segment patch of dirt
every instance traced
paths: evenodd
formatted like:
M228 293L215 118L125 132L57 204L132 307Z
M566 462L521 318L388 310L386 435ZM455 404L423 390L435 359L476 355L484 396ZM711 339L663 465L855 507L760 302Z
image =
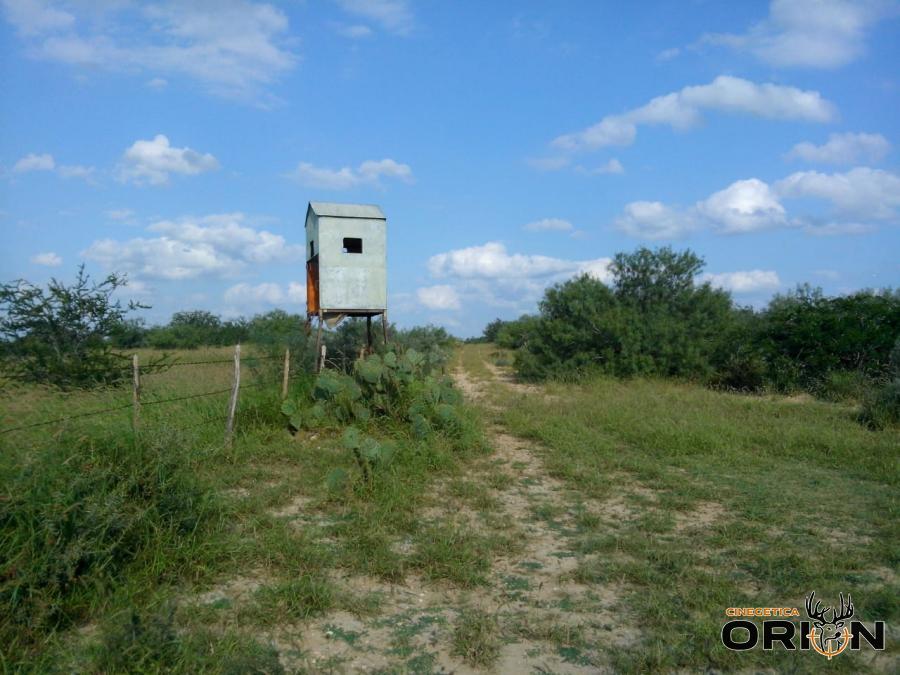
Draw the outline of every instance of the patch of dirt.
M270 515L277 517L295 517L301 515L306 511L306 507L314 500L310 497L302 495L298 495L285 505L277 509L269 511Z
M870 573L884 583L891 585L896 585L900 584L900 580L896 571L886 567L877 567L869 570Z
M621 494L617 494L601 502L589 502L586 506L588 511L598 516L606 522L613 525L620 522L628 522L637 518L638 513L634 506L628 501L625 495Z
M497 406L491 403L487 399L487 394L484 387L480 381L471 378L463 368L458 368L451 373L455 384L462 392L465 398L474 401L478 402L480 406L488 410L495 411L500 410Z
M522 394L539 395L546 396L540 387L535 385L522 383L516 380L510 369L502 368L484 360L484 365L491 373L494 379L502 383L517 392Z
M198 604L207 605L222 602L238 603L247 601L255 592L270 581L260 569L251 574L232 578L195 597L194 602Z
M249 496L251 492L246 488L239 487L223 490L223 494L230 497L239 499L243 499Z
M674 533L681 533L690 530L698 530L707 529L722 519L726 514L725 508L719 502L700 502L691 511L684 513L679 512L675 514L675 522Z

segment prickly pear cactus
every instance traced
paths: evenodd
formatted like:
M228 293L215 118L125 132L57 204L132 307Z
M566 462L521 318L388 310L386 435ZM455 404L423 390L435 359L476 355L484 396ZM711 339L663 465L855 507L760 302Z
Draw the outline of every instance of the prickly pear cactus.
M357 361L351 375L330 371L323 372L317 378L308 401L292 400L284 403L281 410L295 430L331 425L342 427L351 424L365 424L376 418L391 418L409 423L412 436L423 439L436 430L452 434L459 428L459 408L461 397L448 378L439 372L445 362L445 357L439 349L434 348L424 353L411 349L401 354L389 351L382 356L374 354Z

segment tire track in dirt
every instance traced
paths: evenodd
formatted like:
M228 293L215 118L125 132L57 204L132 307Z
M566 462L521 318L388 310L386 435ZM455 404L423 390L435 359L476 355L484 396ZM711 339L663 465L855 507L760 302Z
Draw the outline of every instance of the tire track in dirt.
M489 671L503 673L592 673L608 671L606 651L635 643L639 636L620 613L622 589L615 585L576 583L573 572L588 556L577 553L578 514L585 511L585 503L559 480L549 476L533 442L511 435L490 422L485 429L494 453L474 464L466 478L491 494L497 505L496 514L509 526L502 534L516 538L516 548L493 559L486 586L466 590L411 573L398 583L336 571L331 578L344 593L359 597L377 595L381 601L377 616L357 616L343 609L331 611L316 619L276 626L258 635L278 648L281 661L287 672L411 672L474 673L486 671L471 668L452 652L454 625L463 612L472 609L495 618L499 629L499 656ZM503 411L489 393L495 383L529 395L544 395L539 387L519 384L493 364L485 364L491 380L475 379L460 366L451 375L471 406L496 413ZM434 506L423 511L423 519L470 529L489 537L493 531L484 514L448 494L448 484L436 484ZM302 497L270 512L273 516L297 521L298 527L323 529L304 515L307 499ZM228 597L240 604L248 600L246 580L242 577L238 594L232 581L198 599L202 604ZM480 481L481 469L501 471L507 480L488 485Z
M511 484L497 495L503 509L511 518L522 537L522 549L515 555L495 561L492 574L495 582L525 577L528 587L506 599L508 613L580 630L596 638L595 642L615 647L631 644L638 639L637 631L623 625L622 617L617 614L621 589L615 586L583 585L572 580L572 574L584 557L572 550L570 538L578 532L576 515L585 505L578 495L568 490L562 482L548 474L533 442L511 435L495 424L485 428L494 451L493 461L504 462ZM537 661L512 664L501 659L498 672L516 672L516 665L528 671L544 668L557 672L584 672L586 668L596 673L600 663L573 663L563 658L556 658L553 665ZM455 382L466 397L481 408L498 411L482 383L471 378L464 368L459 367L452 374ZM548 397L540 387L516 382L510 373L488 362L483 362L493 381L520 394Z

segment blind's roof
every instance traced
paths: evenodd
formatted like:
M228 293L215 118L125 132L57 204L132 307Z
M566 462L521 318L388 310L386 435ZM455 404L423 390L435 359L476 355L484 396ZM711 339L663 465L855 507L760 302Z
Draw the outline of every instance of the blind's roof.
M318 216L352 218L380 219L385 220L387 219L379 207L375 205L342 203L318 202L309 202L309 209Z

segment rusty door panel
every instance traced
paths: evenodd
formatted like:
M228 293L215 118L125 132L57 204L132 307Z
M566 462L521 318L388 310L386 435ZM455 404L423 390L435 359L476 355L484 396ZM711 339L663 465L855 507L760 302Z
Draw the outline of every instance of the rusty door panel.
M319 309L319 281L318 256L307 261L307 313L318 313Z

